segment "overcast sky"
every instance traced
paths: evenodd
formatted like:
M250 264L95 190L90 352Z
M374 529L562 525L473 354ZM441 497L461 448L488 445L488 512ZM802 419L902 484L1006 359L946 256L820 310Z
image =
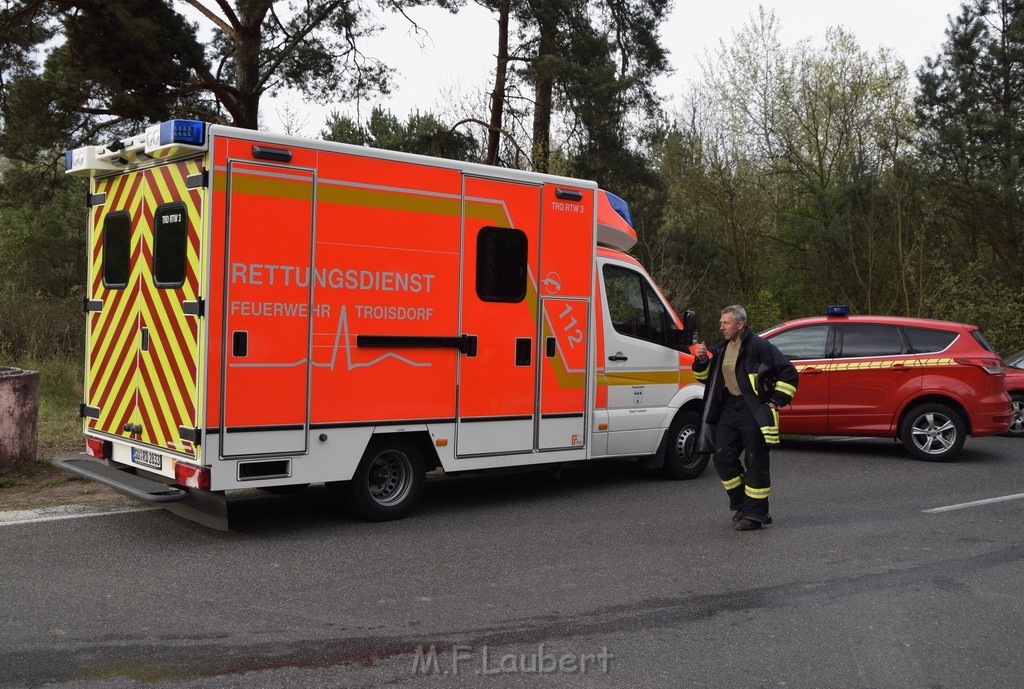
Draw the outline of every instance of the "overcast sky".
M862 48L874 53L881 45L893 49L913 73L924 61L924 57L936 55L943 43L949 15L959 14L960 0L710 0L675 0L675 8L661 30L675 73L658 81L659 91L671 105L680 98L685 83L700 76L699 64L708 50L714 52L722 39L726 41L756 14L759 4L776 13L782 41L788 46L807 38L822 47L827 28L840 25L852 32ZM451 101L467 100L490 90L496 49L496 23L493 15L470 0L456 16L432 7L410 10L408 15L428 33L417 37L403 17L387 16L387 29L365 46L365 52L396 68L396 94L359 104L364 117L378 103L402 118L413 111L445 113ZM289 108L297 113L292 121L301 135L316 137L328 112L335 109L355 116L354 104L307 105L294 98L264 99L262 117L263 128L282 133Z

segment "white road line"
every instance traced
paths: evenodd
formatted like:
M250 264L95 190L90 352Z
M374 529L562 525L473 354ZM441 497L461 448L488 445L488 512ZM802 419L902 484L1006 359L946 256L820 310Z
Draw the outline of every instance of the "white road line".
M1017 494L957 504L924 510L922 511L926 513L938 513L955 510L1007 501L1024 498L1024 493Z
M109 515L157 510L162 508L145 506L134 507L114 507L101 509L88 505L70 505L66 506L53 507L29 510L14 510L0 512L0 527L18 525L32 524L60 520L96 517Z

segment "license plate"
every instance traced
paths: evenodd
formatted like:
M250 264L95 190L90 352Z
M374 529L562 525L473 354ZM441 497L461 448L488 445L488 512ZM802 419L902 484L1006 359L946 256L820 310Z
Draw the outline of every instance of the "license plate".
M135 448L131 448L131 461L137 464L157 469L162 469L162 455L158 453L146 450Z

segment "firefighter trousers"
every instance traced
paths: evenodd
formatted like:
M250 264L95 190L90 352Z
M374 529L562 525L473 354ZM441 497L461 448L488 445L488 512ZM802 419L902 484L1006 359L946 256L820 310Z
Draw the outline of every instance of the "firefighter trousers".
M714 467L727 492L731 510L741 510L745 518L764 523L768 520L768 498L770 491L770 460L769 447L759 426L743 397L727 394L717 426L715 441ZM745 465L740 458L745 452Z

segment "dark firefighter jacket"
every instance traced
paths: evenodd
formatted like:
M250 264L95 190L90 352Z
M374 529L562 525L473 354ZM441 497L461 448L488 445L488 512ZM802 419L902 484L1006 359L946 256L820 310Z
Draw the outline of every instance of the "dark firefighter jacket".
M779 444L778 412L767 406L768 402L774 402L778 408L789 403L795 394L798 382L798 373L794 366L775 346L748 330L744 330L736 364L736 375L743 397L769 445ZM706 384L702 408L702 422L697 445L697 452L708 453L714 452L714 429L720 417L727 390L721 372L721 366L727 341L723 340L709 346L710 359L702 363L695 359L692 366L696 379Z

